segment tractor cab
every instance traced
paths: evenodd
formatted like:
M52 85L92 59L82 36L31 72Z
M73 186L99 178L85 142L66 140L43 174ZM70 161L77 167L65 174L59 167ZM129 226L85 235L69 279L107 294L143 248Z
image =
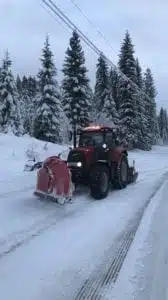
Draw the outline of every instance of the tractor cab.
M89 126L91 127L87 127L81 130L79 134L79 140L78 147L81 148L86 148L91 147L95 148L100 147L106 148L107 147L113 147L119 144L118 143L116 132L116 129L114 128L99 126Z

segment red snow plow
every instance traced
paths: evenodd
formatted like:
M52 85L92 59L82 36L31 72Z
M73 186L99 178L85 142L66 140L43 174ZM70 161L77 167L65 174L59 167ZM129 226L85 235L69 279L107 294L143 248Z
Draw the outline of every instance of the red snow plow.
M134 165L129 167L128 158L128 154L125 148L121 147L117 141L117 135L114 128L101 126L91 126L82 129L79 134L79 140L77 148L76 145L76 137L74 138L75 142L75 147L70 150L66 162L57 156L50 157L46 160L44 162L38 172L37 181L37 187L35 193L38 196L47 196L64 202L72 197L74 189L74 186L81 185L85 185L89 187L91 192L91 196L95 199L104 199L108 194L110 185L114 188L121 189L125 188L128 184L135 182L138 176L138 172L136 172Z
M73 191L73 185L71 179L71 173L65 161L61 160L60 158L56 156L52 156L45 160L41 167L38 171L37 174L37 184L35 193L34 193L36 196L45 197L47 196L48 198L55 199L59 202L61 203L71 199Z

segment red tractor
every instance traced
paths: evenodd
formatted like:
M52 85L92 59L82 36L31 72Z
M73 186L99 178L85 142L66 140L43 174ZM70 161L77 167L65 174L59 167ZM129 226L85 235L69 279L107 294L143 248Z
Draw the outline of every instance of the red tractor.
M119 145L114 128L107 127L101 126L92 126L84 128L80 131L78 147L71 150L68 156L67 163L72 175L72 182L76 185L80 184L89 185L92 197L96 199L101 199L106 197L108 193L110 185L116 188L121 189L125 188L128 184L135 181L137 177L137 172L135 172L134 167L129 167L127 156L128 156L127 150L120 146Z
M51 195L57 199L57 190L60 190L60 184L62 184L62 189L68 185L69 189L66 189L66 193L62 193L64 197L72 195L72 185L70 181L76 186L81 184L89 187L91 192L91 196L96 199L102 199L106 197L108 193L110 185L118 189L123 189L130 183L135 182L138 174L135 170L134 166L130 167L128 163L128 154L125 148L120 146L117 140L117 135L114 127L113 128L102 126L91 126L82 129L79 133L79 139L78 146L70 150L66 161L61 160L59 157L53 157L48 159L43 165L43 174L44 172L44 167L46 171L45 175L48 179L47 188L43 189L43 190L47 196L49 194L48 190L53 192L53 188L48 188L49 183L55 189L55 193ZM64 166L64 172L60 173L60 169L56 170L61 164ZM39 179L38 183L44 181L46 186L46 180ZM59 174L61 175L62 183L59 183ZM42 189L38 187L38 192ZM48 160L48 166L46 165Z

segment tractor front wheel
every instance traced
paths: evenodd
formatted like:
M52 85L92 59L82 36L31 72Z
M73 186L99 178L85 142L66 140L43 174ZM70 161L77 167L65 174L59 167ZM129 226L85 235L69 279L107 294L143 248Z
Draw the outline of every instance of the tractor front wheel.
M100 164L101 165L97 165L91 170L90 179L90 187L91 195L94 199L99 200L103 199L104 198L108 195L109 187L109 171L108 167Z

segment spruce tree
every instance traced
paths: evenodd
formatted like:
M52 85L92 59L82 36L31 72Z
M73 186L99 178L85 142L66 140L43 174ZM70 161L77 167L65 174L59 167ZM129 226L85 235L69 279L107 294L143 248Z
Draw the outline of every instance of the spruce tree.
M89 120L90 102L88 91L89 84L89 80L87 76L87 70L85 64L85 59L80 40L78 33L74 30L71 39L70 37L69 46L67 50L66 49L66 54L63 66L63 72L64 76L62 85L63 93L63 104L64 110L69 121L72 127L79 127L83 126L88 125Z
M168 110L164 109L164 123L165 131L166 135L165 133L165 138L164 143L167 144L168 142L168 118L167 111Z
M27 86L28 92L30 97L33 98L36 96L38 85L37 87L37 82L36 77L29 76L27 82Z
M31 115L30 114L30 110L29 112L30 106L30 100L29 93L27 85L23 85L22 88L21 92L19 93L21 112L22 121L24 130L24 134L29 134L31 133L32 125L32 121L33 119Z
M143 88L143 78L142 71L138 58L136 60L136 83L138 87L136 91L136 108L137 128L137 146L139 149L146 150L151 150L151 141L150 136L148 132L148 121L146 117L145 98L145 96Z
M167 111L161 107L160 112L158 117L158 121L159 125L160 136L163 142L163 144L167 144L168 142L168 120Z
M6 52L6 55L2 65L0 79L0 125L1 131L7 133L7 132L11 132L17 135L21 134L20 112L19 113L18 97L14 77L11 70L12 62L9 56L9 52Z
M121 46L118 65L120 70L128 77L126 78L120 73L119 80L119 113L121 121L122 136L128 143L131 147L135 147L137 144L137 127L136 104L136 89L134 85L130 81L136 82L136 65L134 55L134 48L130 36L127 31L125 37Z
M35 114L33 133L35 138L42 140L55 143L57 142L61 142L60 129L60 96L58 88L58 84L56 80L56 70L53 59L53 55L50 48L49 38L47 35L45 42L44 47L42 51L42 56L41 61L42 67L38 74L40 91L39 89L39 100L37 104L36 111L36 116Z
M149 130L151 137L151 142L152 144L156 144L158 137L158 127L156 109L156 103L155 99L156 95L156 90L152 74L150 69L148 67L144 75L144 91L147 96L146 98L145 96L145 105L146 117L148 121Z
M100 115L103 122L103 116L104 118L104 123L105 123L111 126L116 125L116 127L119 123L119 118L118 113L116 108L116 104L113 97L112 89L109 88L104 101L104 106L101 114Z
M24 89L28 89L28 78L24 75L22 79L22 88Z
M120 106L118 94L119 92L119 85L118 87L119 81L119 76L116 68L111 68L109 76L109 84L112 91L112 96L115 102L117 111L119 111L119 106Z
M95 109L98 114L101 112L104 107L105 103L105 100L109 91L108 92L109 86L109 80L108 67L105 59L102 53L98 59L98 61L96 67L97 67L96 72L96 81L94 95L94 105Z
M158 118L159 126L160 136L163 140L163 131L165 126L164 121L164 111L163 107L161 107L160 112Z
M18 93L21 93L22 89L22 81L19 75L17 75L16 80L16 86Z
M137 57L135 62L136 66L136 73L135 82L140 89L144 88L143 87L143 80L142 69L139 62L138 58Z

